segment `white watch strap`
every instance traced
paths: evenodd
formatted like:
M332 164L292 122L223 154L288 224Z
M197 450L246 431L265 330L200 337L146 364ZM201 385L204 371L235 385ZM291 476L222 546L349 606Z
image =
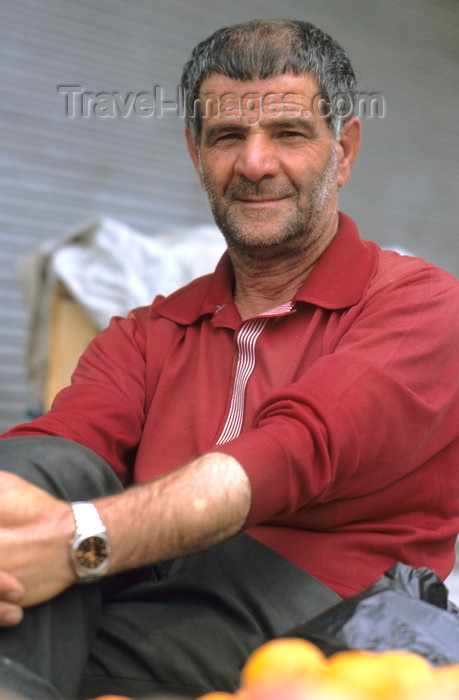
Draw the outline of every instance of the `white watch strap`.
M96 533L104 533L106 529L100 517L96 507L92 502L74 502L71 504L75 520L77 535L86 536L94 535Z

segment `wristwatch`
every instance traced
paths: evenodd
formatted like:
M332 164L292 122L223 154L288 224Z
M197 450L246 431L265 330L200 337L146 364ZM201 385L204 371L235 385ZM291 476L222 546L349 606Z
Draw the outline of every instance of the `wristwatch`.
M76 525L75 535L70 543L70 557L79 583L92 582L98 580L107 572L111 557L111 544L104 525L94 504L90 502L75 502L71 504Z

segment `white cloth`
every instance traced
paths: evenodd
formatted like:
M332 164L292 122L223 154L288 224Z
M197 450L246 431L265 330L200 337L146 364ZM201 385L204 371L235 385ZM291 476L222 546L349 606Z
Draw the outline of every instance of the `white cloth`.
M39 400L42 396L46 374L49 328L53 287L57 279L62 282L97 328L104 329L112 316L127 314L130 309L150 303L157 294L166 295L195 278L212 271L226 247L216 226L203 225L150 237L140 233L130 227L110 218L101 219L84 223L60 238L46 241L24 259L19 268L19 279L29 311L29 322L26 359L27 375Z

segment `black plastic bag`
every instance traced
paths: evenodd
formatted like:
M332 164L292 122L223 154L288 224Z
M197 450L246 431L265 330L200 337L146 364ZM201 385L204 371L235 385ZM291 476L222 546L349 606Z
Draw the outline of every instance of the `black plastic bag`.
M339 651L350 650L365 650L382 651L392 649L400 649L413 652L424 657L434 666L459 663L459 610L448 598L448 589L433 571L427 568L416 569L399 563L390 568L374 585L353 597L342 602L285 635L299 637L312 642L328 656Z

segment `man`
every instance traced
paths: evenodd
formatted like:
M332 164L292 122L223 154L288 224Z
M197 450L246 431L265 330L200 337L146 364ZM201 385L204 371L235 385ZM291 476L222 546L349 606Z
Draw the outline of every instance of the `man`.
M361 241L354 222L338 212L338 189L348 181L360 144L360 125L350 108L357 81L343 49L319 29L301 22L257 21L218 31L195 49L182 74L188 102L186 135L189 151L229 249L214 273L111 324L83 355L70 387L59 394L50 413L8 432L1 444L0 575L0 677L5 687L35 699L97 695L112 690L133 696L162 691L194 696L212 689L235 689L241 664L253 648L372 583L396 561L433 568L443 577L452 569L459 519L458 444L458 284L450 275L422 261L379 250L375 244Z

